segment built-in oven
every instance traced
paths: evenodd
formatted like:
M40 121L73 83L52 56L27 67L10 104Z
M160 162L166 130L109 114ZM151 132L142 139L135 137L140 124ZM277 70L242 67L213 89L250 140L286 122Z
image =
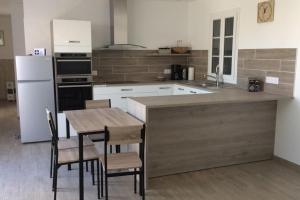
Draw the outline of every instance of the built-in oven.
M92 100L92 84L90 83L79 83L77 84L58 84L57 87L57 97L58 99L57 103L58 111L59 112L70 110L77 110L84 109L85 107L85 101L88 100Z
M92 58L91 53L56 53L54 57L55 61L54 72L55 70L56 90L56 107L58 112L61 112L69 110L74 110L85 109L85 100L92 100L93 95L92 94Z
M91 54L87 53L75 53L77 54L69 53L58 53L60 54L55 54L55 73L57 77L64 76L88 76L92 74L92 59Z

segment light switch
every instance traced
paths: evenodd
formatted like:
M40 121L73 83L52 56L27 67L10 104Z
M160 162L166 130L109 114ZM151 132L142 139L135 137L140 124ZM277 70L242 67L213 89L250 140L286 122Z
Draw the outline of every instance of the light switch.
M266 79L265 83L266 81L266 83L278 85L279 83L279 77L277 77L267 76Z

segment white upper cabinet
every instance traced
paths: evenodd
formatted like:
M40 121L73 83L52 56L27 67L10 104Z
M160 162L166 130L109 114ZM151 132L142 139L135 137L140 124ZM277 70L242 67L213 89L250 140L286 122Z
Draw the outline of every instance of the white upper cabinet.
M56 19L52 21L52 35L53 49L54 53L91 53L92 51L91 25L90 21L67 20L56 20Z

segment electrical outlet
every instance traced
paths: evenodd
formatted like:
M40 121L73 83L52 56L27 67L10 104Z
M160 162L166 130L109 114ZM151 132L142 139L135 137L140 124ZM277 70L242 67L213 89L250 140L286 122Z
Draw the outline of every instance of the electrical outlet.
M171 74L171 69L164 69L164 74Z
M92 73L93 76L98 76L98 71L97 70L93 70Z
M279 83L279 77L275 77L267 76L265 81L266 83L278 85Z

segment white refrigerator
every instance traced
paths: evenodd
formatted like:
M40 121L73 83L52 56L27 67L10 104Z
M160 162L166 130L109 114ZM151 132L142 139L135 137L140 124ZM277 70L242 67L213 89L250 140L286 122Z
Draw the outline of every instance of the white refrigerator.
M47 141L51 139L51 134L49 129L47 120L46 115L45 108L47 108L53 113L53 117L55 117L55 105L53 71L52 57L44 56L16 56L16 69L17 89L18 105L20 121L21 142L24 143Z

